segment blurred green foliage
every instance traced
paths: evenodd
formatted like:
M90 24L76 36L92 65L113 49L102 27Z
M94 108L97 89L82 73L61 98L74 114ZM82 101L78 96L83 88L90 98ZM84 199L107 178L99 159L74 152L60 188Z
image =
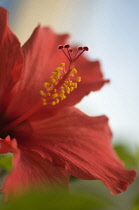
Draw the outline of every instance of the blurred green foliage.
M139 210L139 192L135 198L134 206L133 210Z
M139 146L136 150L135 160L136 162L136 167L139 171Z
M125 167L128 168L137 168L137 163L136 158L137 160L136 156L137 156L136 152L134 153L129 150L129 148L128 148L124 145L120 144L116 144L114 147L115 150L121 160L125 163Z
M4 155L0 155L0 168L2 168L4 170L9 171L12 167L12 157L13 155L9 153L9 154Z
M31 210L29 209L38 210L51 210L49 209L57 210L55 209L61 210L59 209L68 210L90 210L95 208L97 210L101 209L106 206L106 202L102 201L98 200L100 199L93 198L91 199L86 196L68 193L60 190L50 191L47 192L42 190L43 191L39 191L26 194L21 197L14 199L8 203L1 206L1 209L4 210L13 210L11 209L18 210Z

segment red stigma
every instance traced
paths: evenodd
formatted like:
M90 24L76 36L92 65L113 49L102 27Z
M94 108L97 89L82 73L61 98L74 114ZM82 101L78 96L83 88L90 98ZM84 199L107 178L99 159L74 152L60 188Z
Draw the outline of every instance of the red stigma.
M81 50L83 50L83 47L78 47L79 52Z
M68 51L71 53L74 51L71 49Z
M63 46L65 47L63 48L69 48L71 46L67 44Z
M58 49L63 49L63 47L64 46L60 45L59 44Z
M78 59L84 51L88 51L89 49L87 46L83 47L79 46L76 51L71 49L69 44L65 44L63 47L63 45L59 45L58 48L58 49L62 50L62 51L68 59L70 62L71 63L72 63Z
M84 47L83 47L85 51L88 51L90 49L86 46Z

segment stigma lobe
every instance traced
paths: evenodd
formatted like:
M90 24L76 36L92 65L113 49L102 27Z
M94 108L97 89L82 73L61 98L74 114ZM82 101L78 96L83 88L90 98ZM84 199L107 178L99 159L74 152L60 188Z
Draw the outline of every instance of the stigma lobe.
M89 50L90 49L86 46L83 47L79 46L76 51L72 49L71 49L69 44L65 44L63 47L63 45L59 45L58 48L58 49L62 50L62 51L70 62L71 63L75 62L81 55L83 52L84 54L84 52Z

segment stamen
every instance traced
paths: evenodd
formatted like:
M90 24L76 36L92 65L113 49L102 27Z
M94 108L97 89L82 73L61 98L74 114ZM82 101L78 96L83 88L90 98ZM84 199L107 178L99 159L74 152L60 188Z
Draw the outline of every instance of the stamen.
M40 94L42 95L42 104L45 105L51 104L53 106L57 104L61 101L65 99L66 99L67 95L71 93L76 87L77 89L77 82L78 84L81 80L81 77L74 76L77 74L77 70L78 69L69 67L68 71L65 71L65 63L61 63L52 73L52 76L50 76L50 81L48 82L44 82L43 86L45 90L40 90ZM74 77L74 82L73 80Z
M81 77L75 75L78 73L76 68L74 68L74 63L81 55L84 51L88 51L88 47L83 47L79 46L75 51L71 49L69 44L65 44L64 46L59 44L58 49L60 49L68 59L70 63L69 66L68 70L66 71L65 67L65 63L62 63L53 71L51 76L50 77L50 81L48 82L44 82L43 86L45 90L41 90L40 93L42 96L43 97L42 100L43 105L47 105L49 104L53 105L53 106L57 104L61 101L66 99L68 94L69 94L77 88L79 82L81 82Z

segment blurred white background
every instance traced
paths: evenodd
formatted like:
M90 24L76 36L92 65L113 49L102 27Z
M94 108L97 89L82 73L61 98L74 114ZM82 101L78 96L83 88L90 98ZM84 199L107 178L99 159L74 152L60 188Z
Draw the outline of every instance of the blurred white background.
M105 114L110 118L110 122L114 135L115 139L118 139L124 143L129 143L130 147L134 148L139 142L139 62L139 1L137 0L86 0L0 0L0 6L3 6L8 9L10 13L9 18L10 25L12 29L19 38L22 44L26 41L38 23L39 23L45 26L50 26L57 32L67 32L72 34L72 41L78 44L87 45L90 49L88 56L92 59L96 59L100 60L105 77L111 80L110 84L105 86L101 91L93 93L83 99L77 106L89 115L98 115Z

